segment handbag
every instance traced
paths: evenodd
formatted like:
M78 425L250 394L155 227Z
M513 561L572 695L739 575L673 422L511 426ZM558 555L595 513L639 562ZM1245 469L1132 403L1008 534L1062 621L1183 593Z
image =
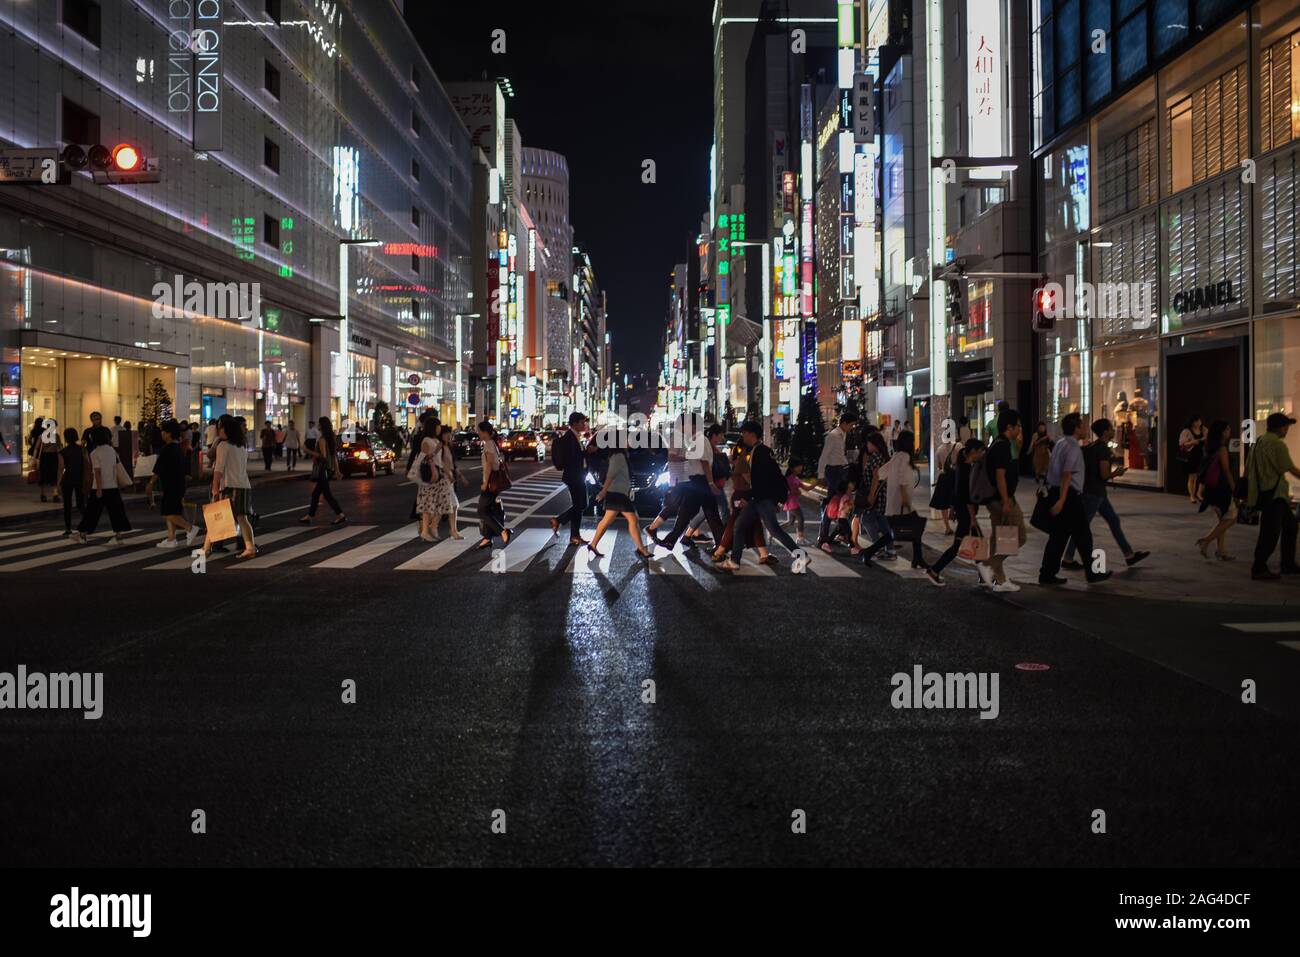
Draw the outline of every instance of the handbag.
M940 475L935 485L935 489L929 502L929 508L942 510L951 507L952 495L955 485L955 476L951 470L945 469Z
M1055 517L1051 512L1052 507L1049 496L1045 494L1038 494L1030 520L1030 525L1045 534L1051 534L1055 521Z
M500 494L513 486L504 459L499 459L497 468L490 473L487 482L488 491L493 494Z
M426 455L422 451L417 453L408 469L406 473L406 477L409 481L416 482L423 482L428 483L429 479L424 478L424 469L426 466Z
M123 465L119 456L115 452L115 466L114 471L116 484L119 489L124 488L132 488L134 485L134 481Z
M39 475L37 468L33 468L26 473L25 479L26 483L32 485L37 484Z
M224 541L236 537L237 531L231 503L228 498L221 498L203 506L203 518L208 540L212 542Z
M994 526L993 535L993 554L1000 556L1013 556L1018 554L1020 548L1019 537L1019 526L1015 525Z
M913 512L912 512L887 517L888 522L895 541L901 541L920 544L927 520Z
M978 562L987 561L990 556L989 540L979 535L967 535L962 538L959 548L957 557L967 561Z

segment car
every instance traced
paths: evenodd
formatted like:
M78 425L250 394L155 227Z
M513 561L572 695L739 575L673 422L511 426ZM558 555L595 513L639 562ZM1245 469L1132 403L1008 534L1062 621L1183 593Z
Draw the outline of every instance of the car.
M481 454L483 449L483 442L480 436L476 431L468 430L461 430L454 433L451 442L453 456L458 459Z
M541 461L545 458L546 448L538 433L532 430L518 430L509 433L500 440L500 451L507 461L525 458Z
M630 482L634 504L638 515L644 518L656 516L663 507L664 497L668 489L667 450L662 448L631 448L627 452ZM594 500L605 480L606 453L588 455L588 470L585 479L589 509L598 514L603 511L602 505Z
M365 474L374 479L380 470L389 475L393 475L395 455L393 450L372 433L357 432L350 433L340 442L337 454L338 463L341 476L346 479L355 474Z

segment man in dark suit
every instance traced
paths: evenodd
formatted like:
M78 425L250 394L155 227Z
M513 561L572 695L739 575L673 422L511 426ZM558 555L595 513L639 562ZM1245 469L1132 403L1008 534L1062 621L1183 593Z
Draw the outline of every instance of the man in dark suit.
M570 525L570 545L585 545L586 541L580 535L582 515L587 503L585 486L586 460L581 435L587 430L588 420L583 413L574 411L569 417L569 428L564 434L555 440L552 452L553 463L561 470L562 479L568 490L571 498L571 505L564 513L551 519L551 526L554 534L558 534L560 526L566 523Z
M740 510L733 534L732 554L719 567L734 570L739 569L741 557L753 527L759 521L766 525L772 537L778 539L793 555L799 548L781 526L776 516L776 507L788 497L788 487L784 476L770 448L761 442L762 427L758 422L748 421L741 426L741 439L745 447L751 450L750 464L752 497Z

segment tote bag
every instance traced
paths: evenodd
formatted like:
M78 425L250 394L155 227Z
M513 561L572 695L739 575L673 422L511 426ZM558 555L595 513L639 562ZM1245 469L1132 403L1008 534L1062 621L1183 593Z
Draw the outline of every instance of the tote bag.
M208 539L214 542L227 540L236 537L236 525L230 500L223 498L203 505L203 517Z

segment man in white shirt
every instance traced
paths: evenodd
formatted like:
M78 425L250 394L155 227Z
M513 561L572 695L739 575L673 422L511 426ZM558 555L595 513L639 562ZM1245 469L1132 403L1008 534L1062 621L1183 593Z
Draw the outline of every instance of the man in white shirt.
M1042 558L1039 574L1039 585L1061 585L1067 580L1058 576L1067 541L1073 539L1084 563L1086 582L1101 583L1110 577L1110 571L1096 572L1092 570L1093 541L1082 497L1085 465L1080 441L1089 431L1080 413L1069 413L1061 421L1063 438L1054 445L1047 475L1048 498L1051 502L1052 528Z
M858 421L858 416L850 411L840 416L837 426L826 435L821 455L818 462L817 473L826 491L819 531L818 546L829 551L829 541L834 523L827 514L827 507L844 479L849 465L845 450L845 440Z

